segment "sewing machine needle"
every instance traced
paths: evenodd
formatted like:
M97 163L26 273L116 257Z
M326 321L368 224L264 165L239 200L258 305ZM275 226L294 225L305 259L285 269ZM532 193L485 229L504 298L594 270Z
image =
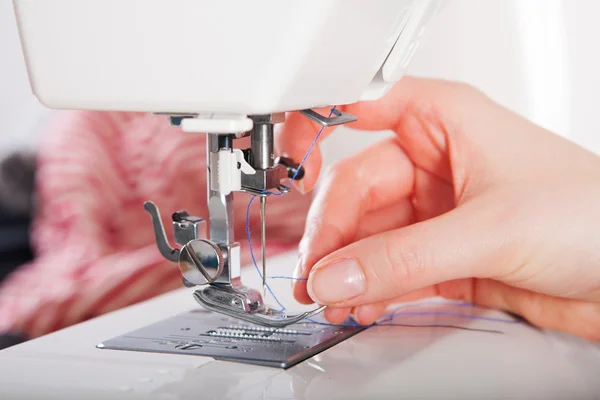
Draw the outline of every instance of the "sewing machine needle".
M260 199L261 226L261 239L262 261L262 274L263 294L266 298L267 287L266 282L266 196L261 196Z

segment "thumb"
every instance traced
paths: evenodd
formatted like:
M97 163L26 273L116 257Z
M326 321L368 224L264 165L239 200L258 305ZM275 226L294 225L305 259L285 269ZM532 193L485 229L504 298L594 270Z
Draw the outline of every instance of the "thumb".
M311 271L307 284L308 293L315 303L339 307L352 307L387 300L446 281L470 277L483 278L492 277L495 272L489 262L493 260L497 266L507 265L507 261L501 258L511 257L506 248L508 235L502 234L502 222L496 213L491 211L489 207L480 207L474 204L461 206L441 216L403 228L372 236L354 243L333 253L319 261Z

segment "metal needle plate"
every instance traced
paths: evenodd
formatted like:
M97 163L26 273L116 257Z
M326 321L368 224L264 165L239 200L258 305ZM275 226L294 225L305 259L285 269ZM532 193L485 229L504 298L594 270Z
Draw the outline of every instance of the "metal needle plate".
M96 347L106 349L206 356L217 359L287 369L362 331L364 327L346 326L329 326L306 322L294 324L279 329L260 326L240 321L240 320L204 310L194 310L168 319L101 343Z

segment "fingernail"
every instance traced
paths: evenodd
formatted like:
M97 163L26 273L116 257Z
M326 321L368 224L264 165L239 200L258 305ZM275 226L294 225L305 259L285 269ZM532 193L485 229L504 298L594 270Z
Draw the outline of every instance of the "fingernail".
M359 295L366 291L366 281L362 269L357 261L353 259L344 259L330 265L314 269L309 278L308 285L308 292L311 298L318 304L332 304L341 302L350 299Z

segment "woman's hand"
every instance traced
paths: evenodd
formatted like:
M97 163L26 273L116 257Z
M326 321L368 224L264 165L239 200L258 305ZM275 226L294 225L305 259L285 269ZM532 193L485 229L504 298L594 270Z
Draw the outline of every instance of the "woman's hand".
M295 276L309 279L295 282L294 295L300 302L330 305L326 315L331 322L338 323L347 318L350 312L363 324L373 323L391 302L439 295L514 312L541 327L566 331L600 341L600 158L504 109L474 89L462 84L405 77L382 101L348 106L345 110L358 116L359 120L353 127L365 130L392 129L397 135L331 167L310 209ZM278 139L278 149L299 161L319 129L301 115L291 115ZM314 186L322 161L316 148L305 165L307 172L301 190L310 191Z

